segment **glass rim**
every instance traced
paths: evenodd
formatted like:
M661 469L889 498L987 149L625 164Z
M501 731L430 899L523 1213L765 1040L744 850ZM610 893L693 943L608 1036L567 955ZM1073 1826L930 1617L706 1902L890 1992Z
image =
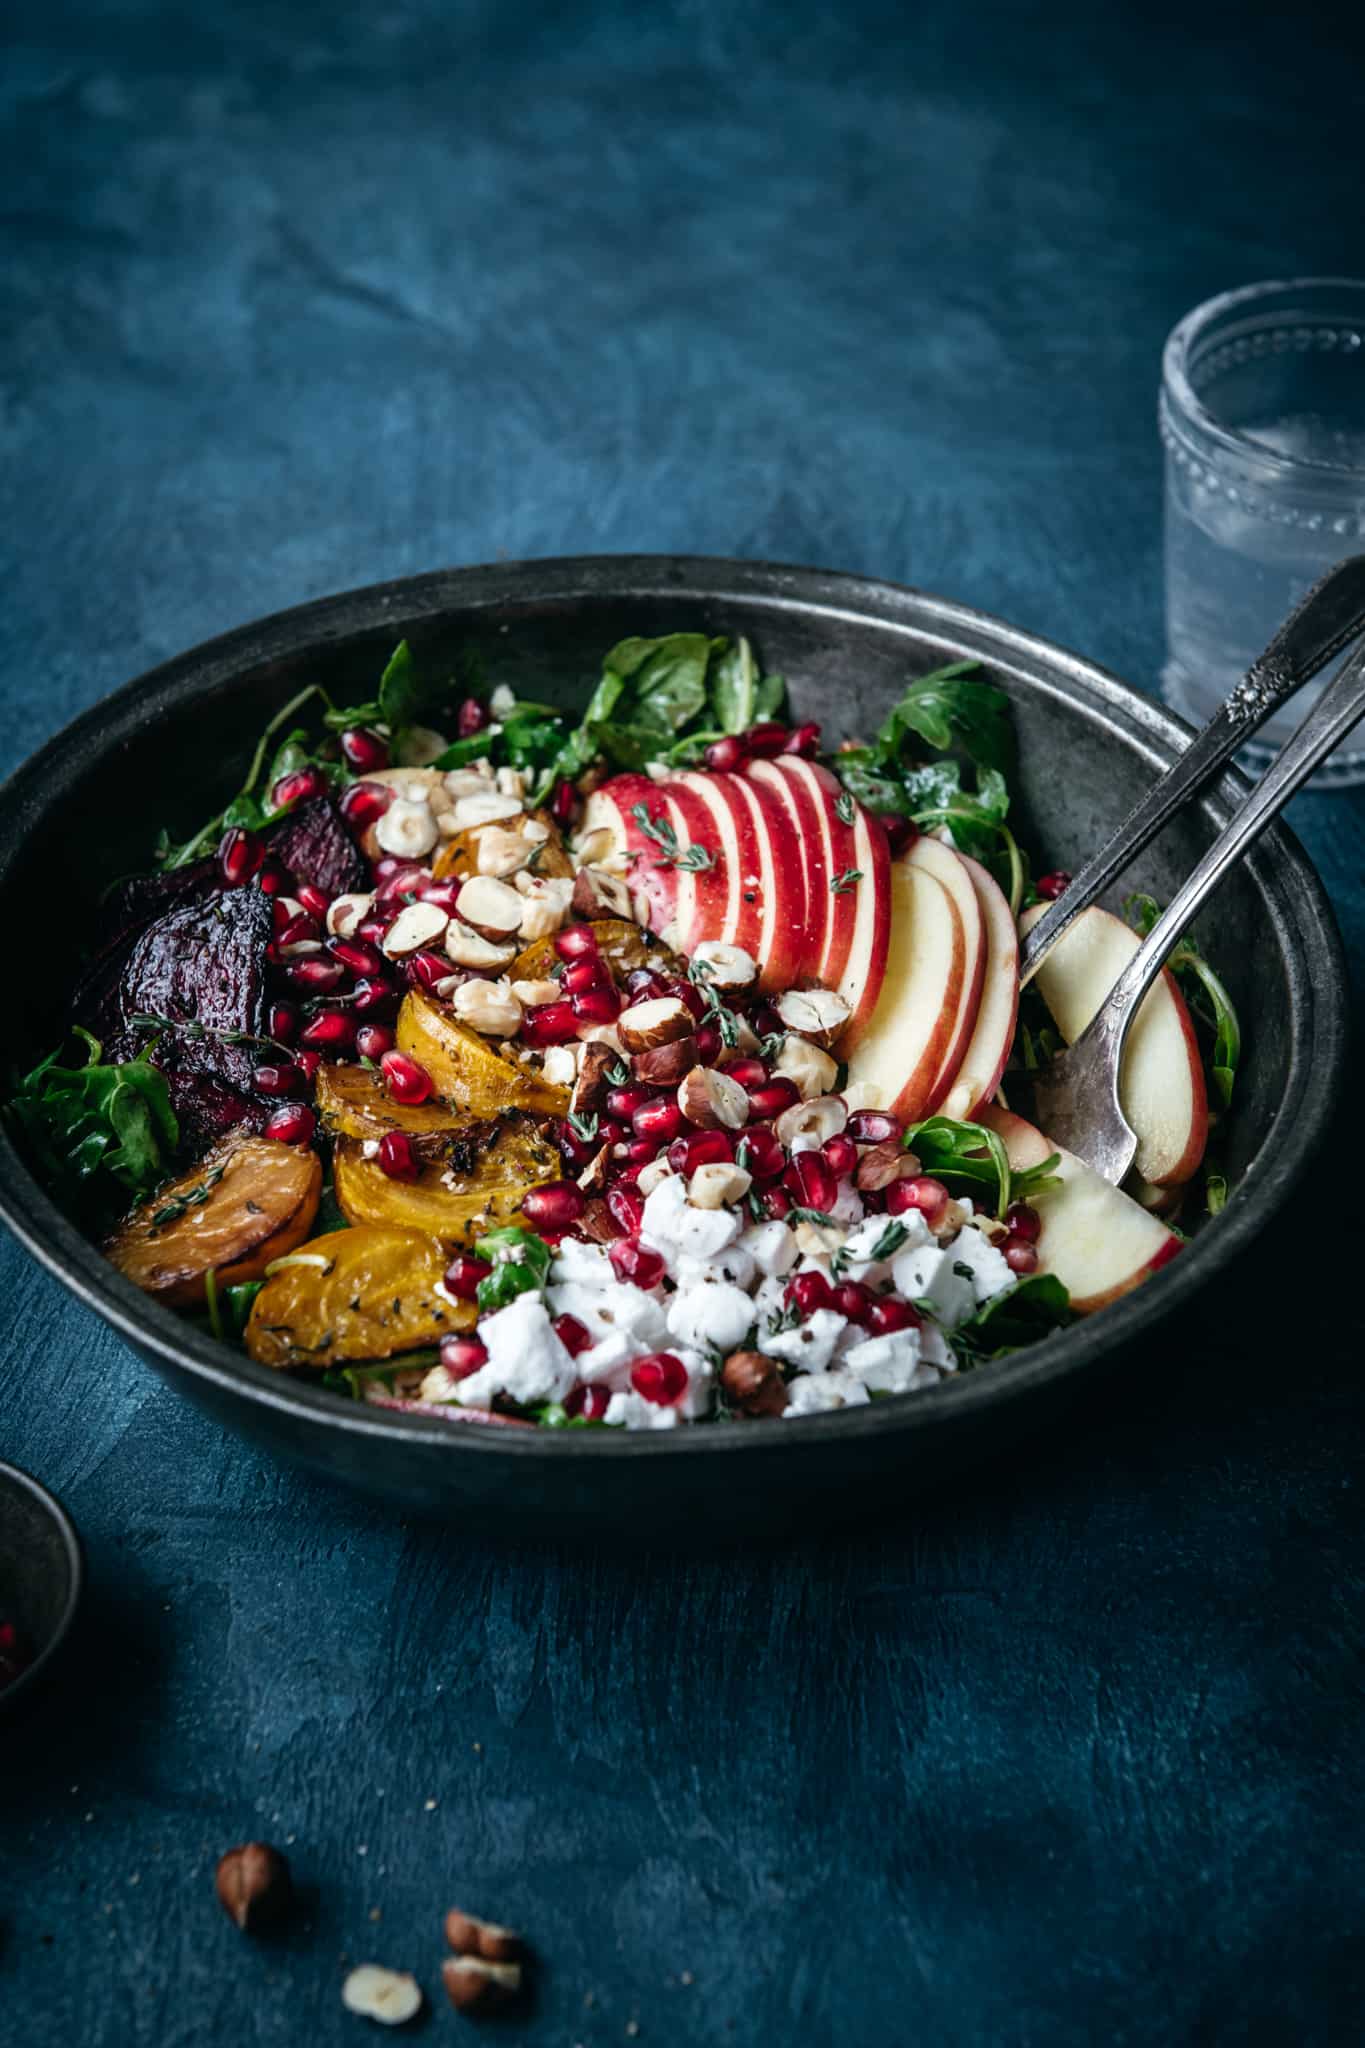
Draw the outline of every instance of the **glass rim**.
M1308 275L1259 281L1215 295L1189 310L1170 331L1162 351L1162 399L1164 408L1224 452L1245 461L1252 461L1267 471L1304 482L1352 479L1358 484L1365 472L1362 466L1290 456L1225 423L1196 394L1187 369L1191 353L1202 332L1227 313L1294 292L1332 290L1358 296L1365 323L1365 278L1339 275Z

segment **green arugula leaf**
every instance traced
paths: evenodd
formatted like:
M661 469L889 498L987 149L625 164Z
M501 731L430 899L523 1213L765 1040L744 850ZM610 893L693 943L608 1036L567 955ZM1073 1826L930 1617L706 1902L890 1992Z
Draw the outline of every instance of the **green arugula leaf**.
M1226 986L1188 933L1176 946L1166 964L1176 977L1190 1007L1213 1040L1208 1065L1214 1093L1223 1108L1230 1107L1241 1053L1241 1032L1238 1014ZM1139 891L1125 899L1125 917L1142 938L1149 933L1161 913L1157 900Z
M975 1365L999 1358L1032 1343L1055 1330L1065 1328L1073 1320L1068 1289L1054 1274L1036 1273L1023 1278L1010 1289L987 1302L951 1334L962 1363Z
M84 1213L126 1207L129 1199L147 1195L165 1178L180 1136L164 1076L145 1058L105 1065L99 1041L77 1026L76 1035L86 1043L86 1060L79 1066L60 1065L60 1047L16 1083L5 1111L22 1145L58 1198Z
M1007 774L1012 765L1013 749L1008 700L1004 693L974 675L979 663L969 660L948 665L923 677L911 685L879 730L877 744L885 759L899 755L906 735L913 733L939 753L958 746L977 766Z
M935 1115L907 1129L902 1143L918 1155L924 1172L968 1193L975 1204L1000 1217L1013 1200L1040 1193L1058 1184L1054 1171L1061 1155L1054 1154L1034 1168L1012 1172L1005 1145L997 1133L985 1125Z
M413 658L408 641L404 637L395 648L381 677L378 692L381 722L386 723L395 736L417 721L424 694L417 680Z

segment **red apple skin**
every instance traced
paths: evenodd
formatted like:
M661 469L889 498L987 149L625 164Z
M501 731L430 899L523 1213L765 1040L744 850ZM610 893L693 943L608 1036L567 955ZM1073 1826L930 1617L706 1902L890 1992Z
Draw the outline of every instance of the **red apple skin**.
M855 927L849 958L839 988L851 1005L853 1013L840 1036L839 1052L846 1060L864 1036L877 1006L885 978L890 948L892 904L891 859L885 826L875 815L859 805L855 807L855 864L861 877L856 884Z
M631 814L634 806L644 802L649 817L673 822L659 785L643 774L626 773L611 778L588 798L582 828L584 834L601 826L611 830L631 859L627 879L640 921L659 934L676 921L678 872L672 867L655 865L660 849Z
M830 946L830 928L836 917L845 920L851 937L854 921L854 904L830 892L822 818L823 801L813 782L785 772L782 756L775 760L755 759L744 770L748 778L780 800L797 841L804 884L804 909L801 920L803 942L795 976L796 985L819 982L824 959Z
M907 1122L923 1116L958 1009L965 963L965 943L958 908L937 878L901 860L894 864L890 960L882 991L883 1005L849 1058L848 1091L857 1104L884 1108ZM929 928L931 918L947 947L946 956L928 964L911 950L910 933Z
M834 912L826 917L824 943L815 978L824 988L837 989L845 974L857 924L858 905L855 891L833 892L829 885L836 876L859 866L856 828L839 817L836 807L843 790L835 777L821 765L793 756L778 756L772 765L804 793L808 806L807 814L818 834L827 894Z
M982 912L985 943L982 983L976 1026L958 1069L958 1077L968 1072L974 1076L975 1098L959 1102L950 1099L957 1093L958 1079L953 1082L942 1105L944 1112L966 1120L978 1120L979 1111L992 1101L1004 1073L1015 1036L1020 995L1018 930L1007 900L989 872L971 857L959 855L976 891Z
M986 937L978 892L958 853L933 836L922 836L902 857L936 877L953 897L962 920L965 946L963 982L958 1011L951 1030L940 1069L931 1088L927 1114L939 1108L955 1081L977 1022L986 957Z
M668 779L667 787L696 806L698 814L707 820L703 843L717 852L717 885L707 896L707 928L699 937L739 945L750 951L760 925L752 904L746 904L742 875L752 871L757 849L751 843L751 827L746 815L737 812L724 790L725 777L707 771L683 771Z
M754 945L742 940L759 965L758 988L764 992L782 992L799 982L809 950L807 938L807 873L801 846L785 804L770 790L743 775L725 773L716 777L736 812L748 820L746 845L755 853L755 866L741 877L745 907L757 913L758 923ZM751 876L756 903L749 904Z
M1082 1295L1072 1289L1071 1306L1076 1315L1089 1315L1127 1294L1168 1264L1183 1249L1183 1241L1158 1219L1108 1183L1100 1183L1117 1204L1127 1204L1147 1227L1153 1248L1149 1256L1113 1284ZM1055 1152L1061 1152L1064 1161L1073 1157L1025 1120L997 1106L987 1106L976 1120L995 1130L1004 1142L1012 1168L1020 1171L1039 1164ZM1046 1193L1036 1201L1042 1227L1037 1243L1041 1270L1048 1271L1048 1205ZM1101 1178L1073 1158L1073 1166L1097 1181Z
M674 868L676 930L672 938L678 949L690 956L704 940L722 938L729 915L731 879L718 839L713 812L690 790L671 779L654 787L663 792L673 820L679 848L699 847L715 857L710 866Z

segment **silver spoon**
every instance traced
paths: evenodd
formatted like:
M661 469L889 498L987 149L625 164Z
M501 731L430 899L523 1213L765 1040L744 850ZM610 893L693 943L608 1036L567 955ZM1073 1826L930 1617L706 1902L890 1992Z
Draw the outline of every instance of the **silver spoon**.
M1069 1048L1031 1076L1036 1120L1046 1135L1117 1185L1133 1164L1138 1142L1120 1107L1118 1085L1123 1044L1133 1016L1179 938L1227 873L1323 760L1365 714L1365 651L1364 647L1344 662L1266 773L1162 913L1084 1031ZM1105 878L1113 878L1136 847L1128 842ZM1052 944L1089 899L1081 899L1052 934ZM1079 891L1089 869L1057 900L1059 910ZM1090 867L1109 864L1119 842L1113 841ZM1211 728L1207 728L1182 759L1198 747ZM1144 816L1145 804L1129 824ZM1294 618L1301 619L1311 598Z

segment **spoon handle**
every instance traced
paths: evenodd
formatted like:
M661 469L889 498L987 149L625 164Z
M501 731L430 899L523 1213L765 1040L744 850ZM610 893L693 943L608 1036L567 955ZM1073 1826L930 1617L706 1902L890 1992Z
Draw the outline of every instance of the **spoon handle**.
M1365 628L1365 558L1365 554L1341 561L1310 590L1218 710L1104 846L1085 865L1028 934L1021 951L1020 984L1025 984L1077 917L1107 888L1194 792L1228 761L1263 722Z
M1231 867L1254 842L1333 748L1341 742L1365 713L1365 648L1359 649L1343 665L1308 712L1303 723L1173 897L1119 977L1084 1035L1088 1041L1105 1040L1116 1064L1129 1021L1181 935Z

